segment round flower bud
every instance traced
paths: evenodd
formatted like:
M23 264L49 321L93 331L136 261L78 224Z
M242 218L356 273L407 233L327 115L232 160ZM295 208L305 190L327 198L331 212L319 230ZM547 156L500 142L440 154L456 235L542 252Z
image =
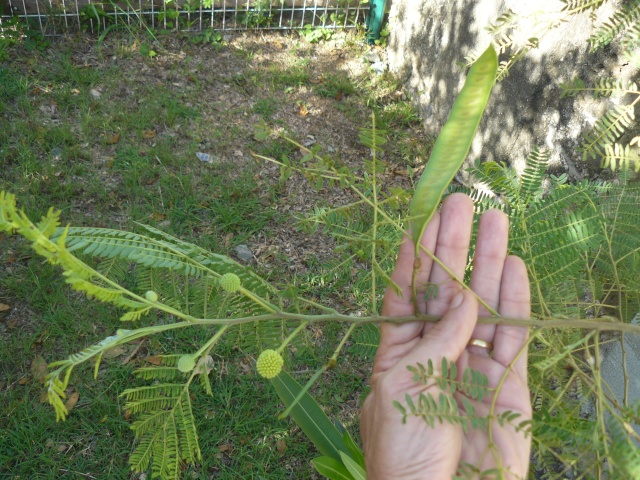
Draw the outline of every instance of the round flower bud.
M195 355L184 355L179 358L177 365L178 370L184 373L187 373L191 371L195 368Z
M220 277L219 282L221 288L225 291L230 293L234 293L239 289L241 285L241 281L239 277L235 274L231 273L226 273Z
M281 355L276 350L268 349L262 352L258 358L256 366L258 372L263 378L271 379L277 376L281 372L284 361Z
M149 301L153 302L157 302L158 300L158 294L155 292L151 290L150 290L145 293L145 298Z

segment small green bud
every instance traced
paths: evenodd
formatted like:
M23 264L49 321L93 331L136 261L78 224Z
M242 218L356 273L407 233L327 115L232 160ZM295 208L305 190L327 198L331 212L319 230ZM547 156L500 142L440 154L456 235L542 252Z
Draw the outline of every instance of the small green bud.
M226 273L220 277L219 282L221 288L225 291L229 293L234 293L239 289L241 285L241 281L239 277L235 274L231 273Z
M284 361L281 355L276 350L268 349L262 352L258 358L256 366L258 374L267 379L271 379L277 376L281 372Z
M188 354L180 357L177 364L177 367L180 372L187 373L193 370L196 364L194 355L188 355Z
M145 293L145 298L149 301L153 302L157 302L158 300L158 294L155 292L151 290L150 290Z

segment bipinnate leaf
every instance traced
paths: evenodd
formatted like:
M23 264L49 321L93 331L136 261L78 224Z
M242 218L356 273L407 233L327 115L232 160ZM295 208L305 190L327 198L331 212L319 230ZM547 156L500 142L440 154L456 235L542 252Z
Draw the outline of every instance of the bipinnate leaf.
M191 463L201 459L201 455L188 385L168 384L158 384L148 387L142 387L125 390L122 394L127 400L125 407L130 411L139 414L137 420L130 426L135 433L137 441L136 447L129 459L129 463L135 472L144 472L151 466L152 478L160 478L164 480L178 479L183 461Z
M110 229L73 227L66 230L58 229L51 237L56 240L63 235L68 251L100 260L116 258L135 264L135 275L138 286L142 291L150 290L157 294L163 303L177 309L205 317L209 311L217 311L216 296L211 291L214 286L229 286L228 282L218 285L218 278L233 279L233 287L237 289L241 284L244 294L227 301L229 310L243 314L260 313L277 309L268 301L278 296L278 290L250 269L237 263L228 257L208 251L149 226L141 225L150 235L145 235ZM126 305L121 299L118 305L134 310L122 320L136 320L143 314L147 313L148 304ZM105 298L113 292L99 292ZM190 287L175 288L182 282ZM95 296L97 289L92 286L90 293ZM77 289L85 285L78 280Z

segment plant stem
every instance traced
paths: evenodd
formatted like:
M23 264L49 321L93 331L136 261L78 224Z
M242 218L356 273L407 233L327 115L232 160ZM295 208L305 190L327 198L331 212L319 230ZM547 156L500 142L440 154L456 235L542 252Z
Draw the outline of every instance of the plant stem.
M303 321L299 326L295 328L293 332L288 336L276 350L280 354L292 340L303 330L307 327L308 323L307 321Z
M328 322L333 321L360 324L385 322L398 324L419 321L435 323L443 317L432 315L423 315L398 317L378 316L357 317L341 314L306 315L297 313L277 312L272 314L226 319L195 319L190 321L190 325L232 325L248 323L256 321L264 321L277 319L288 320L302 320L311 323ZM538 329L560 328L575 329L583 329L597 331L615 331L640 334L640 325L636 325L618 321L610 317L602 317L597 320L544 317L532 319L519 319L500 316L496 317L478 317L478 324L510 325L528 327Z

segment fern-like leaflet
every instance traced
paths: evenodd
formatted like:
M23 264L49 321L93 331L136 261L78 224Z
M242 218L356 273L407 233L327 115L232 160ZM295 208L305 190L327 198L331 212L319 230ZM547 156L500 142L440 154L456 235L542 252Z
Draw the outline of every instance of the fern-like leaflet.
M484 195L479 211L498 206L510 215L511 223L511 251L523 258L528 267L532 284L533 314L543 316L549 315L567 318L598 318L609 317L630 323L640 309L640 282L636 273L640 262L640 189L622 174L619 184L596 184L592 182L566 183L566 177L546 176L546 158L531 154L527 161L526 174L518 176L509 167L488 162L469 170L478 185L478 190L500 192L499 196ZM592 418L584 418L586 398L598 399L604 394L593 380L600 373L593 371L600 340L597 334L571 330L539 332L529 354L533 368L529 371L535 404L533 428L535 466L551 473L559 462L565 465L580 465L579 473L597 475L604 458L616 448L616 441ZM627 407L608 396L606 401L598 404L614 418L626 415ZM622 466L620 478L628 478L626 471Z
M579 13L590 10L595 10L603 4L605 0L560 0L564 4L563 11L572 14Z
M414 382L428 385L432 384L437 386L439 390L437 397L428 391L419 393L416 398L409 394L405 395L404 404L394 400L393 405L402 414L402 422L406 423L409 416L420 417L433 428L437 422L442 423L446 422L455 425L460 425L466 434L470 426L474 430L486 430L489 419L483 416L477 416L475 407L469 399L479 402L489 394L488 379L479 371L467 368L462 376L462 380L458 380L456 364L443 358L440 366L437 370L430 359L426 367L421 364L407 367L414 377ZM464 393L460 401L463 411L461 411L458 404L459 400L453 394L457 392Z
M631 0L621 5L620 9L616 11L605 21L598 28L595 33L591 35L588 41L592 52L597 50L611 43L615 37L621 34L623 36L621 43L631 42L631 39L638 38L638 34L637 30L640 20L640 0Z
M583 160L605 155L605 146L610 145L617 141L625 132L629 128L634 124L635 117L634 108L634 104L629 105L616 105L613 110L605 114L602 118L597 121L592 130L585 135L585 139L579 150L582 154Z

